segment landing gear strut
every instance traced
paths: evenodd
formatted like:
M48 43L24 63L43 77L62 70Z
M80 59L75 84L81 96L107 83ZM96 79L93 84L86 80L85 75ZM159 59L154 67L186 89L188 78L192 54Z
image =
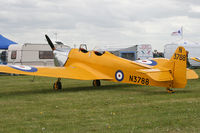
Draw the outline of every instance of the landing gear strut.
M93 86L96 87L101 86L101 84L100 80L93 80Z
M57 78L59 79L54 83L53 88L55 90L61 90L62 88L61 78Z
M168 93L175 93L175 91L167 87L166 89Z

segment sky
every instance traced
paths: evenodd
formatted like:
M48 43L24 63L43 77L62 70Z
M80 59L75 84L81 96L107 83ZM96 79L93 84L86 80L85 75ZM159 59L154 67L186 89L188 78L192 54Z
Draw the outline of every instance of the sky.
M182 38L178 36L171 36L171 33L179 30L183 26L183 31L184 39L196 42L200 42L200 0L30 0L0 0L0 34L20 44L27 43L47 43L43 35L48 34L52 40L56 40L56 33L57 35L57 39L70 46L78 46L83 43L88 45L91 50L96 47L100 48L115 47L125 47L138 44L151 44L153 48L159 51L163 51L164 45L175 41Z

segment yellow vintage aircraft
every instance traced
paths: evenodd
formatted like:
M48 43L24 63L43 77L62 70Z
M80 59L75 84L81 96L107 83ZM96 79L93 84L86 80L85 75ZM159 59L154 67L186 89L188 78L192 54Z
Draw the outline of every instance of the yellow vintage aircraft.
M191 57L189 58L195 61L200 62L200 58L196 57Z
M83 80L93 80L93 86L101 86L100 80L114 81L115 82L126 83L142 85L155 86L166 87L168 92L172 93L174 91L169 88L184 88L187 83L187 79L194 79L199 77L193 70L186 69L186 63L187 59L185 47L178 47L171 59L159 58L155 58L151 60L142 60L132 61L121 58L114 55L106 51L105 52L91 51L87 51L86 45L81 45L79 49L69 49L71 48L63 49L56 49L51 41L47 35L45 35L48 42L53 51L55 59L55 63L56 67L38 67L28 66L20 65L22 66L14 65L0 65L0 72L40 76L55 77L59 79L54 84L54 89L61 89L62 87L60 79L63 78Z

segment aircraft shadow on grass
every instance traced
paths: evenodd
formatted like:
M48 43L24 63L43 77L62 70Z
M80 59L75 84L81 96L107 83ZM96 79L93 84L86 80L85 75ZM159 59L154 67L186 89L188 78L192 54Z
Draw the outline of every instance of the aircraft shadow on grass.
M17 90L18 91L6 92L0 92L0 99L1 97L18 96L28 95L43 94L60 93L60 92L64 93L73 92L88 91L93 91L100 90L98 91L109 90L121 92L123 91L136 92L135 96L138 93L142 94L141 93L145 95L169 95L162 89L154 91L156 90L154 89L152 90L151 88L147 89L145 87L137 85L127 84L115 84L113 85L105 85L98 87L84 86L86 87L70 87L64 88L60 91L56 91L48 88L46 89L41 89L29 90L29 89L21 91ZM181 90L177 89L177 92L178 94L183 93L190 93L193 91L189 90Z

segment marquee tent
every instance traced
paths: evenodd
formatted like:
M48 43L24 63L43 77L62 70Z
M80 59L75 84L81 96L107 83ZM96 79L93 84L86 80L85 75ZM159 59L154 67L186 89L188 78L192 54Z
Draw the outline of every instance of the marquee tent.
M8 46L12 44L17 44L17 43L6 38L0 34L0 49L8 49Z

